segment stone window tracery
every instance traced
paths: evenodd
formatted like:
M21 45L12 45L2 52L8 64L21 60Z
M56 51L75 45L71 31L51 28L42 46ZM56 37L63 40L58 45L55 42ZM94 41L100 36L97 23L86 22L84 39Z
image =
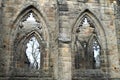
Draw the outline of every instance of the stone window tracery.
M35 70L42 70L43 68L43 64L45 63L44 60L45 57L42 56L45 54L45 49L44 42L43 38L38 36L36 31L33 31L29 33L24 37L20 40L20 42L15 46L17 46L16 49L16 55L15 53L16 57L15 56L16 63L16 67L18 70L21 69L30 71Z
M76 44L75 49L75 61L74 59L75 63L75 68L78 69L96 69L100 68L100 55L101 49L100 45L98 41L97 34L98 36L96 29L94 25L88 16L87 15L83 17L79 25L76 29L76 33L75 46Z
M88 67L95 69L99 69L100 67L100 53L101 49L99 43L95 37L95 35L90 42L88 46L87 54L88 56L88 64L92 63L92 65L88 65Z
M43 32L42 23L41 23L36 15L37 14L35 14L31 11L24 16L23 17L19 23L18 25L18 29L17 36L15 42L15 58L14 58L16 62L15 65L16 68L18 69L22 69L31 71L32 70L36 70L40 69L42 70L44 65L42 64L46 64L45 61L45 59L43 58L46 58L41 56L46 55L45 48L44 43L45 45L45 41L43 35L46 32Z
M26 29L35 28L42 29L42 23L39 23L41 22L37 19L36 15L31 12L29 13L25 16L24 17L20 22L19 27L19 29L23 29L21 30L25 29L26 31Z

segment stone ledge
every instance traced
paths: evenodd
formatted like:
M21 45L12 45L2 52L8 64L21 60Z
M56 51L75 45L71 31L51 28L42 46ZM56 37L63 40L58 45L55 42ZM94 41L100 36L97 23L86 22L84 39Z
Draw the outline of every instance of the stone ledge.
M30 78L26 77L0 77L0 80L54 80L52 78L48 77L41 78L37 77L36 78L28 77Z
M108 78L109 76L100 70L94 70L90 69L88 70L75 70L73 74L73 80L108 80Z

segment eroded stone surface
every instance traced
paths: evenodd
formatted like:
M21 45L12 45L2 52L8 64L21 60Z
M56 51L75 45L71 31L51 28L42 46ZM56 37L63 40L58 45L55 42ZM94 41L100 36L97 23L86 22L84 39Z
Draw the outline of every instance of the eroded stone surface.
M0 80L22 80L26 79L27 80L89 80L87 79L95 80L99 80L100 77L102 78L100 80L114 79L120 79L120 53L119 55L120 49L120 22L120 11L119 0L117 3L112 0L0 0ZM40 70L36 70L30 71L27 66L24 62L26 60L25 55L26 44L30 36L36 36L39 41L41 45L41 51L43 52L42 57L42 61L41 63L42 67ZM101 49L100 59L101 63L100 69L88 69L89 65L91 64L88 58L94 55L90 55L86 57L86 53L91 53L91 50L88 50L91 48L92 36L97 38L99 44ZM26 21L26 19L29 15L26 13L32 13L38 24L26 23L23 25L21 23ZM79 52L80 54L80 64L83 64L83 67L79 69L75 69L75 55ZM88 20L89 25L82 25L86 17Z

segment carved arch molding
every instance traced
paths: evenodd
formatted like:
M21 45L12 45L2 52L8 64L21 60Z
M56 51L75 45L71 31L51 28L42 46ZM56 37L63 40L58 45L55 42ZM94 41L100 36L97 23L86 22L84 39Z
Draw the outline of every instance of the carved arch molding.
M50 66L49 57L49 46L48 48L49 40L49 34L45 19L44 18L41 14L39 10L32 6L28 6L27 8L20 13L14 23L15 31L13 32L17 32L15 34L14 46L13 51L14 49L13 57L14 55L13 60L11 64L13 65L13 69L12 76L17 76L22 75L26 77L30 76L45 76L46 73L46 76L49 72L49 64Z
M107 64L108 63L104 63L104 61L108 61L108 59L106 59L106 47L107 49L106 40L105 33L103 28L101 24L95 15L88 10L85 10L85 11L81 13L75 24L73 28L73 33L72 35L74 39L73 38L72 47L73 48L72 55L72 60L73 64L72 62L73 70L73 80L75 77L86 76L88 75L84 73L89 73L87 72L92 71L95 75L97 71L99 74L103 74L99 72L104 72L101 70L105 67L107 72L107 67L108 66L104 64ZM105 66L103 66L103 64L105 65Z

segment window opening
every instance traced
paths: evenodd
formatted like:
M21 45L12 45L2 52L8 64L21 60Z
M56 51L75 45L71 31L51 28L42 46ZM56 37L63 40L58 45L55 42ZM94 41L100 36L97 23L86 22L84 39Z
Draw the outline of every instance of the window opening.
M97 41L94 41L93 44L93 49L94 55L95 65L94 63L95 68L100 68L100 46Z
M77 27L76 32L77 33L76 36L76 42L74 43L77 43L77 51L75 51L75 60L74 58L75 62L75 68L78 69L78 68L81 69L81 68L94 69L100 68L100 46L97 40L95 39L97 38L93 38L92 43L91 41L89 45L89 39L90 39L92 35L96 35L97 37L95 26L94 28L94 24L92 24L91 19L90 21L88 17L84 17L82 21L81 21L79 26ZM78 45L79 43L79 47Z
M40 48L40 44L39 44L37 39L35 37L31 37L33 38L30 38L29 42L27 44L26 54L28 58L30 63L29 67L35 69L40 69L41 65L40 66L41 62L41 54L40 50L41 52Z
M31 12L29 16L26 20L26 21L31 22L36 22L35 18L34 18L32 13Z
M21 21L19 27L21 29L26 29L33 28L37 28L41 29L42 26L41 25L39 22L39 20L37 20L37 19L32 12L30 13L28 13Z

